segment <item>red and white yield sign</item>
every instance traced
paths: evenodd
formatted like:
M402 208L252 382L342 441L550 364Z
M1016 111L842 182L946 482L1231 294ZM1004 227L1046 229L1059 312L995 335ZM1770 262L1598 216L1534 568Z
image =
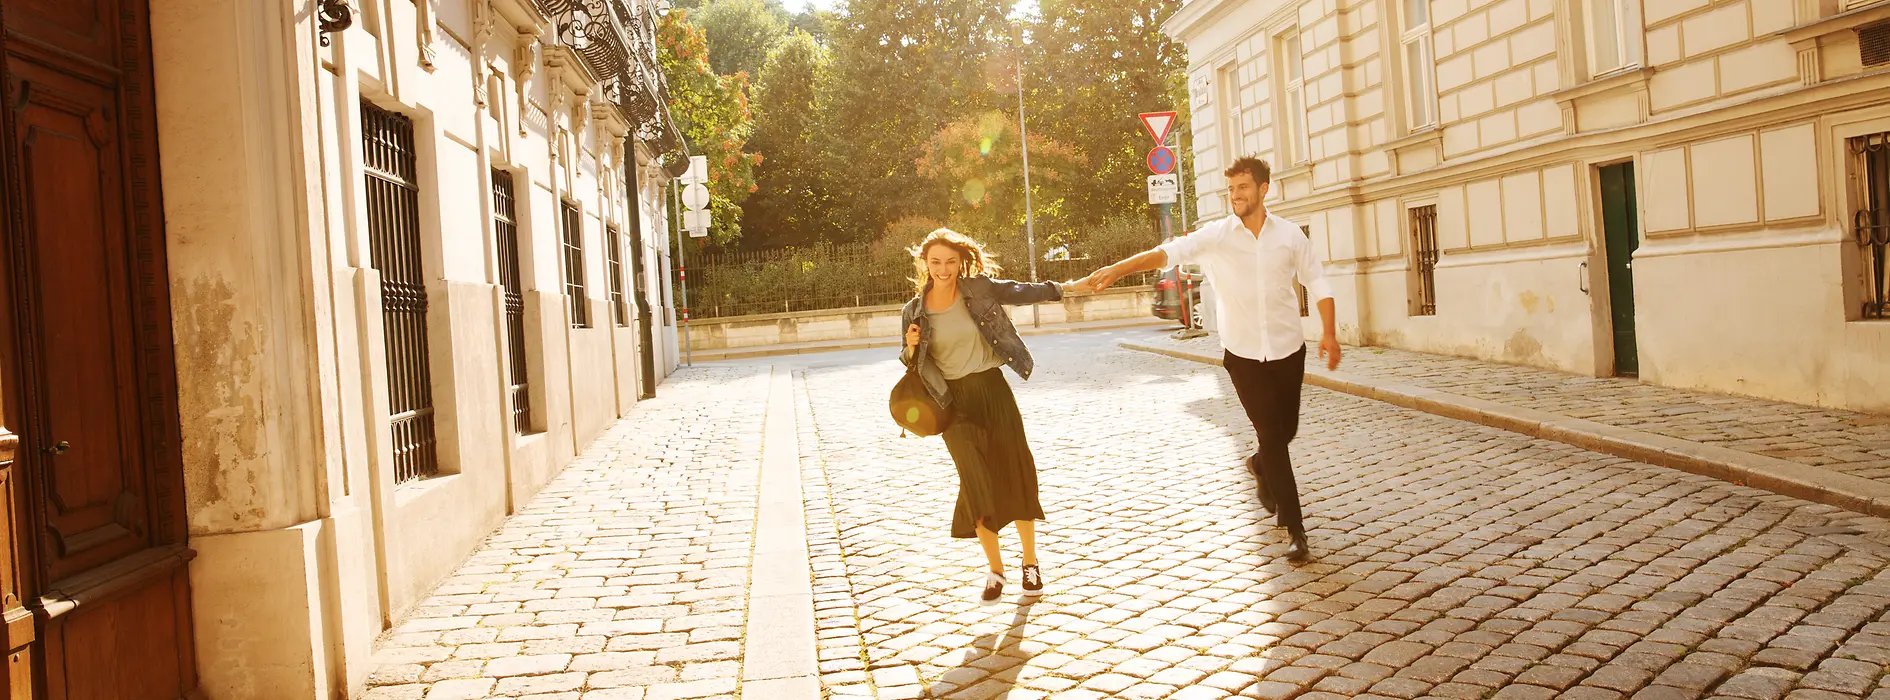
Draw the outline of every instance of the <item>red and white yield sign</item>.
M1162 111L1164 112L1140 113L1139 117L1148 133L1152 136L1156 144L1159 145L1164 144L1178 117L1177 112L1173 111Z

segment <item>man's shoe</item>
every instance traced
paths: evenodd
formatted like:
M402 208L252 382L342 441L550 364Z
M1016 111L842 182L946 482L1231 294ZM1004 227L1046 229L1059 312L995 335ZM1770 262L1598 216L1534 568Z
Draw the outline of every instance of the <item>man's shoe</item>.
M1277 513L1277 506L1264 480L1260 475L1257 462L1257 455L1248 457L1246 461L1247 467L1255 479L1257 499L1263 508L1271 515Z
M1288 561L1296 564L1308 562L1311 558L1311 552L1304 533L1292 533L1291 541L1286 552L1286 557Z

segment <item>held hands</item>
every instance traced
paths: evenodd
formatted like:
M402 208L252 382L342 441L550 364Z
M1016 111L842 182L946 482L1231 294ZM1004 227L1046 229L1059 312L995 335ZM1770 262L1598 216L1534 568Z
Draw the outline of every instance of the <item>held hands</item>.
M1099 292L1107 288L1120 278L1119 274L1115 273L1112 266L1106 266L1095 271L1080 283L1091 293Z
M1319 344L1319 356L1326 360L1328 371L1336 370L1340 362L1341 351L1340 346L1334 335L1325 332Z

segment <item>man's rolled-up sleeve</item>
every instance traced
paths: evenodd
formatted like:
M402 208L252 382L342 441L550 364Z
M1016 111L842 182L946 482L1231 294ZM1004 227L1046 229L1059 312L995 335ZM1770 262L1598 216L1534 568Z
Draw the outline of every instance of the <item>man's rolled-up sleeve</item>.
M1197 230L1195 232L1175 237L1157 247L1164 252L1166 259L1166 268L1181 265L1197 263L1197 259L1209 237L1205 232Z
M1300 248L1297 274L1301 284L1307 291L1308 303L1315 304L1321 300L1333 298L1331 286L1323 271L1323 265L1314 251L1310 241L1306 241Z

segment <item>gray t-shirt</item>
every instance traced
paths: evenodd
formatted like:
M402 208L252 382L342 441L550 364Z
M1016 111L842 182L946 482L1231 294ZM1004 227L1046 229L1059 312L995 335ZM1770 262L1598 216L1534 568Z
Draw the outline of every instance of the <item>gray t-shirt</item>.
M926 309L932 328L932 339L929 346L933 362L947 380L956 380L969 375L1002 366L1003 362L985 340L960 297L948 309L941 311Z

